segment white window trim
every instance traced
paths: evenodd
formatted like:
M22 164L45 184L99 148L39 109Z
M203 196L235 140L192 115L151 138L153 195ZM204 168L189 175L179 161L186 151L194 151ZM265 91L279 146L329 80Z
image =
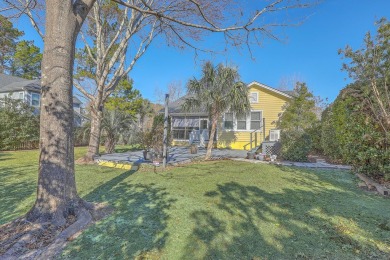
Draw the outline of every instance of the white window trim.
M261 112L260 126L261 125L262 127L263 121L263 110L252 110L247 113L246 122L246 130L243 130L237 129L237 120L236 113L233 113L233 129L226 129L225 126L224 121L225 123L225 113L231 113L229 112L225 112L223 115L222 125L222 129L227 132L251 132L258 129L250 129L251 117L251 112Z
M245 130L243 129L237 129L238 121L236 115L236 113L234 113L233 119L234 119L233 123L234 127L234 131L244 131L248 131L248 118L250 118L250 113L251 112L247 113L245 121L246 121L246 128Z
M255 91L251 91L253 92L250 92L250 97L252 97L252 94L256 94L256 101L250 101L251 104L254 104L259 103L259 92Z
M234 113L227 111L228 112L224 112L222 118L222 128L223 130L228 132L229 131L235 131L234 129L236 128L235 113ZM225 128L225 114L227 113L231 113L233 114L232 118L233 122L233 129L227 128Z
M252 110L249 112L261 112L261 116L260 120L256 120L256 121L260 121L260 128L262 127L263 121L263 110ZM258 129L250 129L250 125L251 121L250 114L249 115L249 121L246 123L248 124L247 127L248 131L254 131Z
M19 92L19 98L22 100L24 100L24 96L25 98L24 93L25 92ZM21 97L22 98L20 98L20 97Z

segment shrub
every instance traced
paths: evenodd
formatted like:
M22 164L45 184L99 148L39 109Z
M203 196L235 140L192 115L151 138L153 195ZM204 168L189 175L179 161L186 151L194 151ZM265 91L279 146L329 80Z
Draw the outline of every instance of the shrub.
M324 154L332 160L344 163L351 164L357 172L361 172L370 175L390 179L390 158L389 139L376 122L375 118L372 118L369 114L365 114L361 107L359 107L359 98L349 94L351 90L360 86L353 84L348 86L342 91L333 104L324 111L322 119L321 143Z
M24 143L29 142L33 142L35 143L39 141L39 117L35 113L35 109L31 107L27 104L20 100L15 100L7 97L0 100L0 150L9 150L16 149Z
M281 155L283 159L295 161L307 161L307 157L313 146L312 143L313 143L312 138L316 143L315 147L319 147L318 137L319 133L315 129L318 120L315 112L316 108L316 103L315 98L311 92L308 89L305 83L300 83L298 82L294 90L293 98L288 102L284 108L285 110L277 124L281 131L282 148Z
M281 138L282 142L281 157L286 160L293 161L305 162L308 160L307 156L312 148L312 140L309 134L301 131L290 131L286 132L282 132Z
M153 122L151 133L152 147L154 151L160 154L163 152L164 132L164 114L159 114L154 117ZM171 130L170 123L171 121L169 116L168 118L168 122L167 145L170 146L171 142Z

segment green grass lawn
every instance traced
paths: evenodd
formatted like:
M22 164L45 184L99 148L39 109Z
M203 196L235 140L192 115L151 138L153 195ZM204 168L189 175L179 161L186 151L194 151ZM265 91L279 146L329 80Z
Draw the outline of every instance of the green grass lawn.
M75 166L79 194L89 201L110 203L116 210L112 215L86 230L80 237L70 243L64 251L62 257L72 259L177 259L293 259L297 258L322 259L390 259L390 201L357 189L355 176L347 172L324 170L307 170L231 161L219 161L194 164L171 169L163 173L156 174L148 170L133 172L95 166ZM27 211L34 201L37 175L37 151L0 152L0 224L7 222ZM76 148L76 158L85 153L85 148Z

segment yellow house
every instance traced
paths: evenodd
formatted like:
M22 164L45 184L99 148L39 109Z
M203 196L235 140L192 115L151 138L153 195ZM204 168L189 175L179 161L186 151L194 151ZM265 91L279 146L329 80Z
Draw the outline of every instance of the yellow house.
M281 91L254 81L248 85L251 105L251 112L245 115L237 115L228 111L223 114L218 126L215 142L218 148L225 148L251 150L259 146L264 140L273 141L279 140L280 136L280 130L276 129L276 123L283 110L283 106L291 97L291 91ZM201 146L207 144L209 133L209 119L207 113L203 111L194 111L190 113L186 113L181 109L181 105L184 101L184 98L172 103L169 107L169 113L171 117L171 125L172 129L173 145L187 145L193 143L197 143Z

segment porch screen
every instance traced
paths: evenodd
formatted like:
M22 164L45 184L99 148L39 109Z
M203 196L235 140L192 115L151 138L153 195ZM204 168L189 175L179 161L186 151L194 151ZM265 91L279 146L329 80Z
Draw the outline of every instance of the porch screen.
M190 134L192 130L199 130L199 116L191 116L187 117L174 117L173 120L172 127L172 131L173 139L184 140L188 140Z
M190 128L198 128L199 130L199 117L187 117L187 118L186 122L187 120L186 126Z
M185 117L175 117L174 116L173 121L172 127L176 128L177 127L185 127Z

